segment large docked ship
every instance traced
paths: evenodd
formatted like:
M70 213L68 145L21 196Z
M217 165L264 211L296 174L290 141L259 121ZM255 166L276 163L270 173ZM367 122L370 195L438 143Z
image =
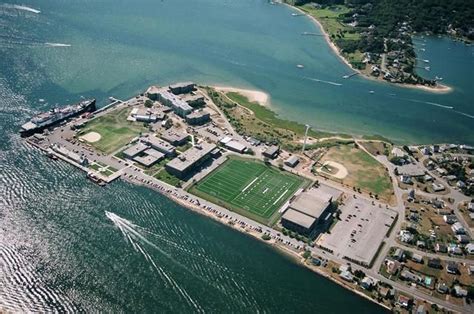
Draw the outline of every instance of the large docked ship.
M33 135L33 134L42 132L46 128L54 126L68 119L79 115L85 112L92 112L96 110L96 99L90 99L88 100L84 100L78 103L69 105L62 107L58 108L54 108L46 112L43 112L36 115L29 121L22 125L20 132L22 137L27 137Z

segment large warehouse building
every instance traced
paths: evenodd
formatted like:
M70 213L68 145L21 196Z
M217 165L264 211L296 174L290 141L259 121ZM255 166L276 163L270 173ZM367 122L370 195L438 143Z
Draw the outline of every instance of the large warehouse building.
M321 185L317 188L312 188L300 194L290 205L284 214L281 219L281 224L286 228L306 236L312 236L315 230L317 225L325 225L330 219L333 208L334 210L333 202L338 200L343 192L325 185Z

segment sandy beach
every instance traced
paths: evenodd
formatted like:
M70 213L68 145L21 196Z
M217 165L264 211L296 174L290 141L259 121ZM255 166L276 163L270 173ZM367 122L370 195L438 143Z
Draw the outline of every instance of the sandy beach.
M360 74L365 78L370 79L377 81L396 85L397 86L418 89L423 90L428 92L439 93L448 93L454 90L450 87L442 84L437 84L437 86L433 87L423 85L419 85L395 83L391 83L379 78L372 77L367 75L359 70L355 68L344 58L339 49L331 40L328 34L324 29L321 23L315 18L309 14L297 7L284 3L286 5L296 10L300 13L306 16L318 26L323 34L326 41L333 52L337 55L339 59L354 71Z
M262 105L265 106L270 106L270 98L268 94L262 91L246 89L237 88L226 86L213 86L217 91L224 92L235 92L240 94L246 97L252 102L257 102Z

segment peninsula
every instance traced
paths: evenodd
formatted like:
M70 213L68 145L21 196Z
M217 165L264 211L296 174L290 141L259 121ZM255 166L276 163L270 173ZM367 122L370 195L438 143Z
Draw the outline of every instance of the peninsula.
M430 71L430 60L419 59L412 38L416 35L422 39L424 35L448 35L464 41L469 44L474 38L474 27L472 23L474 14L474 7L462 1L453 1L440 7L435 3L406 0L399 1L395 4L391 1L360 1L326 0L320 1L298 0L287 0L283 2L289 4L301 13L293 16L306 15L314 21L321 29L328 44L343 61L354 70L354 74L361 74L368 78L399 84L400 86L420 88L432 92L445 93L451 91L451 87L441 84L443 78L435 74L433 79L424 78L417 73L417 68ZM307 32L302 35L312 34Z
M471 199L474 192L474 147L450 144L397 147L388 141L319 132L299 123L281 119L268 107L256 101L269 102L264 93L232 88L201 86L187 82L163 86L150 86L146 91L125 101L110 97L110 104L97 110L82 111L25 134L27 142L45 152L51 159L65 161L84 171L92 182L104 186L120 179L148 187L199 213L268 243L315 272L384 307L403 312L437 310L443 311L472 312L470 302L474 297L474 253L473 232L474 204Z

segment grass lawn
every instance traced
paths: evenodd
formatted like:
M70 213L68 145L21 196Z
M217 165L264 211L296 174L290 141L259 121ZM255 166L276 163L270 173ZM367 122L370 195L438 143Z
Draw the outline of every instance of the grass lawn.
M163 169L153 176L157 179L164 182L176 187L177 186L181 184L181 180L175 176L169 173L166 169Z
M361 149L357 149L353 144L349 145L341 145L330 148L320 161L321 165L326 161L334 161L343 165L348 171L348 176L341 181L345 184L376 194L381 198L385 200L390 200L393 192L391 181L389 175L383 165L381 164L371 156Z
M262 162L234 157L229 159L223 164L198 183L191 187L190 192L249 217L250 218L266 224L272 224L278 217L277 211L299 188L304 186L307 181L299 177L279 170L271 166L267 166Z
M90 143L90 145L103 152L109 154L115 151L126 144L132 139L137 136L142 132L146 132L147 128L141 123L126 121L131 108L124 108L122 109L112 111L102 116L87 123L83 130L81 131L80 135L86 134L89 132L96 132L101 135L101 139L94 143Z

